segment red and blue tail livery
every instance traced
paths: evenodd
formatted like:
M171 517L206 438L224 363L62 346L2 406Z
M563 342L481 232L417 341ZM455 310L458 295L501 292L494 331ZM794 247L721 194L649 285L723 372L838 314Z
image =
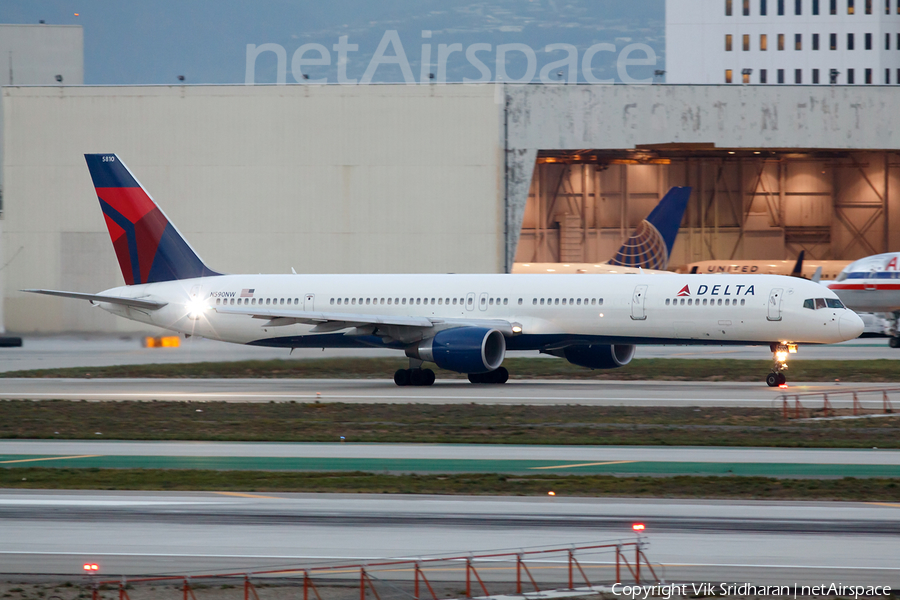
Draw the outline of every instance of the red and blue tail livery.
M221 275L206 266L128 169L115 154L86 154L85 157L126 285L133 285Z

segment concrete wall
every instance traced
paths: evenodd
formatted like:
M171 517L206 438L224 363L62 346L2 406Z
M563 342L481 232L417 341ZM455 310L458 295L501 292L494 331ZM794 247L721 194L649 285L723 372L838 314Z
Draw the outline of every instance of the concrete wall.
M888 87L856 86L596 85L510 85L506 86L507 172L507 264L513 263L538 150L631 149L644 144L712 143L718 148L825 150L900 150L900 113L896 109L897 90ZM900 195L892 193L890 199L889 248L900 248Z
M503 270L502 156L499 108L492 88L475 86L372 86L235 86L3 88L6 217L0 263L13 259L4 271L5 323L9 331L127 330L133 326L84 304L17 292L28 287L98 291L123 283L82 154L114 151L126 163L210 267L225 272L366 272L494 272Z
M55 25L37 24L33 25L11 24L0 24L0 86L15 85L58 85L56 75L62 76L64 85L83 85L83 28L77 25Z

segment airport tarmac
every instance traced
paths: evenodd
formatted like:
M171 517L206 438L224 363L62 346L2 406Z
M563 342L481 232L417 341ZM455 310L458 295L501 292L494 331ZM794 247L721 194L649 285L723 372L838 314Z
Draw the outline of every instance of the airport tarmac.
M119 468L332 471L356 471L406 473L478 473L557 474L700 475L791 477L900 477L900 450L709 447L569 446L417 444L173 442L27 440L0 440L0 467Z
M297 349L292 354L287 350L232 344L198 338L182 339L180 348L141 348L141 335L127 334L119 336L97 335L42 336L24 336L22 348L0 348L0 372L35 369L161 363L165 364L194 362L351 357L397 357L402 355L396 351L373 349ZM791 360L818 359L855 360L900 359L900 350L889 348L886 338L865 338L833 345L813 346L800 346L800 352ZM762 346L641 346L637 350L637 358L721 358L771 360L769 348ZM535 352L511 352L509 356L541 356ZM151 335L160 335L166 332L158 331Z
M100 401L131 401L250 402L309 402L378 403L550 405L711 406L778 408L781 395L814 392L834 393L847 390L866 389L877 391L858 397L866 408L881 408L882 390L900 387L897 383L871 384L833 382L829 383L789 383L786 389L770 388L763 382L605 381L577 380L511 380L505 385L474 385L465 380L440 380L430 387L399 387L388 379L77 379L53 378L0 378L0 399L54 399ZM852 406L852 395L830 397L834 407Z
M630 524L638 521L645 524L646 555L668 581L748 581L775 584L843 582L872 585L899 583L900 504L631 499L452 497L387 495L25 491L0 491L0 571L4 573L52 573L78 577L84 562L98 562L101 576L204 573L369 562L385 559L445 556L635 540ZM615 557L608 553L581 558L588 577L610 581ZM480 571L487 582L514 578L515 565L493 563ZM565 564L531 565L538 578L565 580Z

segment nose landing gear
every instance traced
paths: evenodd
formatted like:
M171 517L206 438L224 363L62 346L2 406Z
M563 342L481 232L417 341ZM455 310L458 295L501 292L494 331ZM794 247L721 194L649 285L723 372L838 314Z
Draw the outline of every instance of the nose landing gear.
M786 384L786 377L784 373L788 368L787 361L789 354L793 354L797 352L797 344L771 344L770 347L773 353L774 362L772 372L766 376L766 382L769 387L779 387Z

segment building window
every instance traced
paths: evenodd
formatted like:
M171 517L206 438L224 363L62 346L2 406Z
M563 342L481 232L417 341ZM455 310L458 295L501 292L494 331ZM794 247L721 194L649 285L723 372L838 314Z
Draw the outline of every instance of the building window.
M837 34L835 33L831 33L830 36L830 50L837 50Z
M778 69L777 72L777 83L779 84L783 84L784 82L784 69Z
M890 6L891 0L885 0L885 14L888 15L890 14Z
M730 34L726 34L725 37L725 51L732 51L732 35Z
M830 0L830 14L832 15L836 15L837 13L837 0Z
M762 84L766 84L767 82L767 70L765 69L761 69L760 72L759 79L759 83Z
M812 13L815 17L819 15L819 0L812 0Z
M849 84L853 84L855 83L854 70L855 69L847 69L847 83Z
M837 83L837 80L840 73L837 69L832 68L829 72L830 82L832 85Z
M777 39L777 50L782 51L784 50L785 44L785 38L784 34L778 34Z
M819 69L812 69L812 83L814 84L818 84L820 83L819 78Z
M897 33L896 40L897 40L896 47L897 50L900 50L900 33ZM900 6L900 4L897 5Z
M725 15L728 16L732 16L732 0L725 0Z
M767 14L767 0L760 0L760 15L762 16L766 16Z
M819 34L812 34L812 50L816 51L819 50Z
M731 69L726 69L725 74L725 83L727 84L731 84L732 82L732 75L733 73Z
M777 13L780 17L784 15L784 0L777 0Z
M802 0L795 0L795 15L802 15Z
M884 83L887 85L891 84L890 83L890 69L886 67L884 75Z
M749 84L750 82L750 78L752 71L752 69L743 69L742 72L742 83L745 84Z
M897 84L900 84L900 68L898 68L896 72L896 76L895 80Z
M872 14L872 0L865 0L865 14Z
M797 33L799 34L795 34L795 50L798 51L802 50L802 34Z
M870 68L866 68L865 71L865 84L872 84L872 69Z
M750 14L750 0L743 0L743 16L749 16Z
M854 1L855 0L847 0L847 15L851 15L855 14Z
M872 35L871 33L867 33L866 32L864 41L866 50L871 50L872 48Z
M794 80L795 78L795 84L802 84L802 69L795 69L795 75Z
M743 34L742 39L742 45L743 51L749 51L750 49L750 35L748 34Z
M889 33L885 33L885 50L890 50L890 35Z
M760 51L766 51L767 49L767 35L765 34L760 34L760 39L759 43L760 47Z
M848 33L847 36L847 50L854 50L854 34L852 33Z

